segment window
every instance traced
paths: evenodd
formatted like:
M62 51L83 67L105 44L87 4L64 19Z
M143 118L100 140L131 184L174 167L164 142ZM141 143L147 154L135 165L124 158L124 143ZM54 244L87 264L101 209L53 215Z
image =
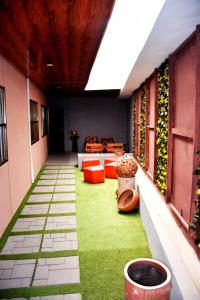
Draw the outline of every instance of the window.
M4 88L0 87L0 165L1 165L8 160L8 153L7 136L7 131L6 118L5 101L5 92Z
M30 114L31 130L31 144L32 144L38 141L39 139L39 134L38 117L38 104L35 102L31 100L30 101Z
M42 125L42 136L44 136L48 134L48 108L42 105L41 108Z

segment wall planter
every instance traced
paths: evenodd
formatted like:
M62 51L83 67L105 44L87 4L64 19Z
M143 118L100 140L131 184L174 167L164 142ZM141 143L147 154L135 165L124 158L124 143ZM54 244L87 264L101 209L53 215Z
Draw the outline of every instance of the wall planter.
M161 262L154 259L141 258L137 259L131 261L127 263L124 269L125 281L125 300L151 300L149 299L158 300L168 300L170 292L171 284L171 273L169 269Z
M136 125L135 127L136 119L136 107L135 103L136 99L135 98L135 94L133 94L132 99L132 120L133 130L132 128L133 132L132 140L133 142L133 154L135 157L135 150L136 146L135 144L136 128L135 129Z
M155 181L161 193L165 196L167 185L166 183L167 179L167 163L168 157L167 153L168 145L168 122L169 100L169 84L168 65L168 61L167 61L161 65L158 70L157 81L158 79L158 111L156 133L157 156L157 159L155 173Z

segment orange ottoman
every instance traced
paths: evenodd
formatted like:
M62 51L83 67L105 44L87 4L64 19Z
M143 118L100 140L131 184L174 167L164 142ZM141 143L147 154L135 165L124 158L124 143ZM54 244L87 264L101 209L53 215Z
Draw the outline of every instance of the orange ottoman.
M116 161L116 159L114 158L112 159L105 159L104 162L104 166L107 164L109 164Z
M110 163L105 165L105 177L108 178L114 178L114 179L118 178L118 176L116 170L116 163L114 162Z
M98 159L94 159L90 158L92 159L83 159L82 162L82 170L87 167L100 165L100 160Z
M84 180L85 182L94 183L103 183L105 180L105 174L104 167L99 165L100 166L95 166L87 167L83 169L84 175Z

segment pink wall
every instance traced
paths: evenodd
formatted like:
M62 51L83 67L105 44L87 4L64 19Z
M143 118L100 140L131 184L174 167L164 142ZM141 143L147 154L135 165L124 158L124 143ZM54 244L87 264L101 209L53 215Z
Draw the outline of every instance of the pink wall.
M46 105L47 107L47 103L46 99L39 89L37 88L32 84L30 84L30 99L31 99L38 103L38 108L39 128L39 141L38 141L32 145L32 151L33 167L34 177L36 176L47 157L48 153L47 140L47 136L42 137L41 120L41 105Z
M174 114L174 125L172 129L173 146L172 151L172 179L173 181L171 202L188 225L191 218L191 211L193 187L192 185L194 180L192 174L193 170L194 152L195 121L196 109L196 82L197 56L195 51L196 41L196 36L188 43L176 54L175 71L174 78L176 78L175 83L175 95L173 100Z
M13 215L21 202L31 184L30 168L29 145L28 107L26 83L26 79L23 75L4 59L0 56L0 86L5 87L6 103L7 131L8 147L8 161L0 167L0 236L8 224L12 215ZM47 154L47 145L46 138L41 138L40 134L40 139L36 144L32 146L33 150L33 154L34 176L36 176L39 169ZM35 87L31 85L31 93L32 97L36 95L39 103L45 101L43 96ZM41 121L39 118L39 127L41 127Z
M0 167L0 236L7 225L12 215L12 210L10 198L10 188L9 175L8 162Z

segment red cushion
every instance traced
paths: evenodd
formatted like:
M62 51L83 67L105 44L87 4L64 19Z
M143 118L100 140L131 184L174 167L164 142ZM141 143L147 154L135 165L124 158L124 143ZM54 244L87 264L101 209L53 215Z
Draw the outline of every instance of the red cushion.
M94 159L90 158L92 159L83 159L82 162L82 169L84 169L86 167L100 165L100 160L98 159Z
M108 159L105 159L104 161L104 165L109 164L116 161L116 159L115 158L111 159L112 158Z
M118 176L116 170L116 163L114 162L110 163L105 165L105 177L108 178L114 178L114 179L118 178Z
M103 167L99 165L100 166L95 166L87 167L83 169L84 175L84 180L85 182L96 183L103 183L105 180L105 172Z

